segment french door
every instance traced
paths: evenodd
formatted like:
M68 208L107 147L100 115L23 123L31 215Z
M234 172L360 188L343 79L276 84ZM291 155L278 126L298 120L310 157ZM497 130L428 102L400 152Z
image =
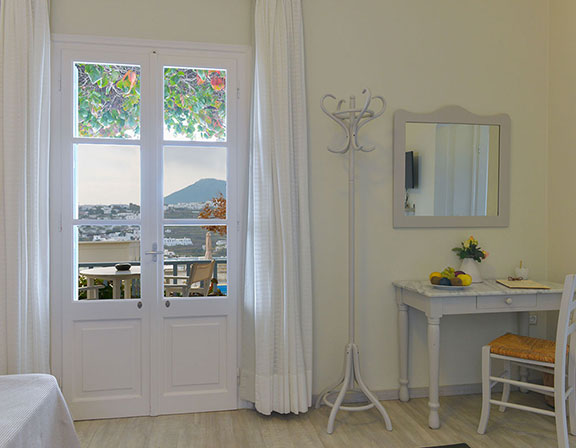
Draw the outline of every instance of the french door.
M58 263L53 266L53 301L60 305L61 342L61 380L63 391L75 419L103 418L230 409L237 407L236 341L237 321L238 214L236 193L239 174L238 90L238 58L224 53L143 48L129 48L62 45L57 52L60 62L58 125L52 164L57 196L54 200L55 242ZM202 279L190 277L204 271Z

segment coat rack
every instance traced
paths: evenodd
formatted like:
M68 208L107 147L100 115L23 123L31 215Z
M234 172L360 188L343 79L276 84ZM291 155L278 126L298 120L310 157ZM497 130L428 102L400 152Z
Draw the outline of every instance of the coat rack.
M362 94L368 94L363 109L357 109L355 97L351 95L348 109L341 109L346 100L338 101L335 112L328 111L324 104L327 97L336 100L334 95L330 94L324 95L321 101L321 109L344 130L346 140L340 148L327 147L330 152L343 154L348 152L349 156L349 283L349 338L345 350L344 372L336 385L325 390L319 395L316 404L317 409L322 402L332 408L328 422L327 431L330 435L334 429L335 418L339 410L350 411L363 411L376 407L384 419L387 430L392 430L390 418L382 405L369 389L363 381L360 373L359 354L358 346L355 342L355 151L370 152L374 150L375 146L360 146L358 142L358 131L369 122L382 115L386 107L386 101L380 96L372 96L369 89L364 89ZM356 383L371 403L364 405L350 406L342 404L347 392L355 390ZM373 98L378 100L383 104L378 113L368 109ZM339 390L338 394L334 402L329 401L329 396Z

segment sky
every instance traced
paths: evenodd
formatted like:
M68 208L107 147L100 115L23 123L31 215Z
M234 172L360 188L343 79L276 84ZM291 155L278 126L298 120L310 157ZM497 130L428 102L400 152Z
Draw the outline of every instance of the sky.
M76 162L78 205L89 204L126 204L130 203L140 204L140 150L138 146L112 145L99 145L84 144L77 145ZM226 180L226 148L209 148L167 147L164 154L164 188L163 197L188 186L203 178L213 178Z

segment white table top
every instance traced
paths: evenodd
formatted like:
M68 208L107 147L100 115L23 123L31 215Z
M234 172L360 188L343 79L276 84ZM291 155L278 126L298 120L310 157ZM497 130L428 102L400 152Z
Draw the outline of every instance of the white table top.
M481 283L474 283L468 287L451 290L434 288L432 284L427 280L412 280L394 281L393 286L415 292L427 297L472 296L507 295L534 294L555 294L562 293L563 288L562 284L545 281L537 281L549 287L552 289L517 289L509 288L496 282L496 280L485 280Z
M130 270L119 271L113 266L109 267L99 267L91 269L85 269L78 272L82 275L96 277L100 278L105 276L106 277L119 277L140 276L141 272L141 266L132 266Z

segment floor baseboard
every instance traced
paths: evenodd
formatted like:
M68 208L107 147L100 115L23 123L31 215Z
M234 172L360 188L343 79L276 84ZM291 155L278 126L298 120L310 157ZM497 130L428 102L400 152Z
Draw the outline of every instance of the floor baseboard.
M477 394L481 393L481 383L473 383L475 384L452 385L440 386L439 391L440 396L453 396L460 395ZM393 389L391 390L372 391L380 401L392 400L398 400L399 398L397 389ZM359 402L365 402L366 399L363 393L359 391L353 391L347 394L346 401L350 403ZM428 396L428 387L418 387L416 388L410 388L409 390L411 398L422 398ZM313 395L313 403L315 403L319 395Z

